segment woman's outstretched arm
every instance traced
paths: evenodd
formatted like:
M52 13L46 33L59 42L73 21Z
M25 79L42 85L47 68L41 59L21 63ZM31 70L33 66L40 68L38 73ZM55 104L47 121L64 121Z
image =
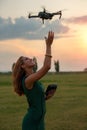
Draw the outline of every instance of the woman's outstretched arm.
M53 42L54 36L54 32L50 31L48 33L48 37L45 37L46 49L44 61L42 68L35 73L33 73L30 75L25 79L26 85L27 87L32 86L34 86L32 84L37 80L41 79L48 71L51 67L51 57L52 59L51 52L51 46Z

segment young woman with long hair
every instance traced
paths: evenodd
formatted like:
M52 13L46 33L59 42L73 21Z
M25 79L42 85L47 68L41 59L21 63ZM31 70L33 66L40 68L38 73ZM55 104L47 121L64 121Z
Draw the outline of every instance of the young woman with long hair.
M48 37L45 37L46 49L45 57L44 60L42 68L38 70L38 71L34 73L33 71L33 67L35 66L33 59L23 56L19 57L13 68L13 74L12 72L13 77L13 81L14 91L20 96L25 95L27 99L29 106L28 110L23 119L22 126L22 130L45 130L44 123L44 119L46 111L45 102L45 100L53 96L54 92L51 92L51 94L48 94L46 98L45 96L46 96L44 92L43 85L39 80L48 72L51 67L51 57L52 59L51 52L51 46L53 42L54 36L54 32L50 31L48 33Z

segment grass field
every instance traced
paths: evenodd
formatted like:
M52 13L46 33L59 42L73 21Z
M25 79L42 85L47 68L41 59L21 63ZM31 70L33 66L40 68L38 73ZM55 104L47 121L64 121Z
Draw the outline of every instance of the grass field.
M42 80L41 78L41 82L43 82L44 86L46 86L51 83L57 83L59 87L56 92L53 98L52 98L46 103L47 109L47 111L45 119L46 126L46 130L87 130L87 73L60 73L58 74L50 74L46 75ZM27 108L27 104L26 100L24 96L20 97L16 95L13 91L11 75L10 74L8 75L4 74L3 76L1 73L0 78L0 130L21 130L21 126L22 120L23 117L26 112Z

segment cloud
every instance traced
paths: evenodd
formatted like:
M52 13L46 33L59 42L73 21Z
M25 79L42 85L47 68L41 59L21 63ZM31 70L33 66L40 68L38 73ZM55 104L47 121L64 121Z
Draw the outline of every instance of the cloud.
M42 21L39 20L41 19L26 19L23 17L18 18L14 19L14 21L10 18L5 19L1 17L0 18L0 40L16 39L25 39L29 40L27 39L31 40L34 39L32 40L36 39L34 40L38 39L36 40L40 39L44 39L43 38L47 33L49 30L53 30L56 34L65 33L69 31L69 28L68 27L63 25L59 20L51 21L52 22L47 21L46 20L44 25L43 26Z
M87 24L87 15L83 16L77 17L73 17L65 20L63 20L69 23L77 24L84 25L82 24Z

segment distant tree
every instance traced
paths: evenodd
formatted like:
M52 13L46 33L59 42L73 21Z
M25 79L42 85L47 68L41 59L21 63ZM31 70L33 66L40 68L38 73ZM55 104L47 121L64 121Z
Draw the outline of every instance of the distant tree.
M12 65L12 71L13 71L15 64L14 62Z
M38 68L37 60L36 57L33 57L33 62L34 60L35 66L33 67L33 71L36 72Z
M87 68L85 68L84 71L87 72Z
M55 70L58 74L59 70L59 60L55 61L54 62Z

